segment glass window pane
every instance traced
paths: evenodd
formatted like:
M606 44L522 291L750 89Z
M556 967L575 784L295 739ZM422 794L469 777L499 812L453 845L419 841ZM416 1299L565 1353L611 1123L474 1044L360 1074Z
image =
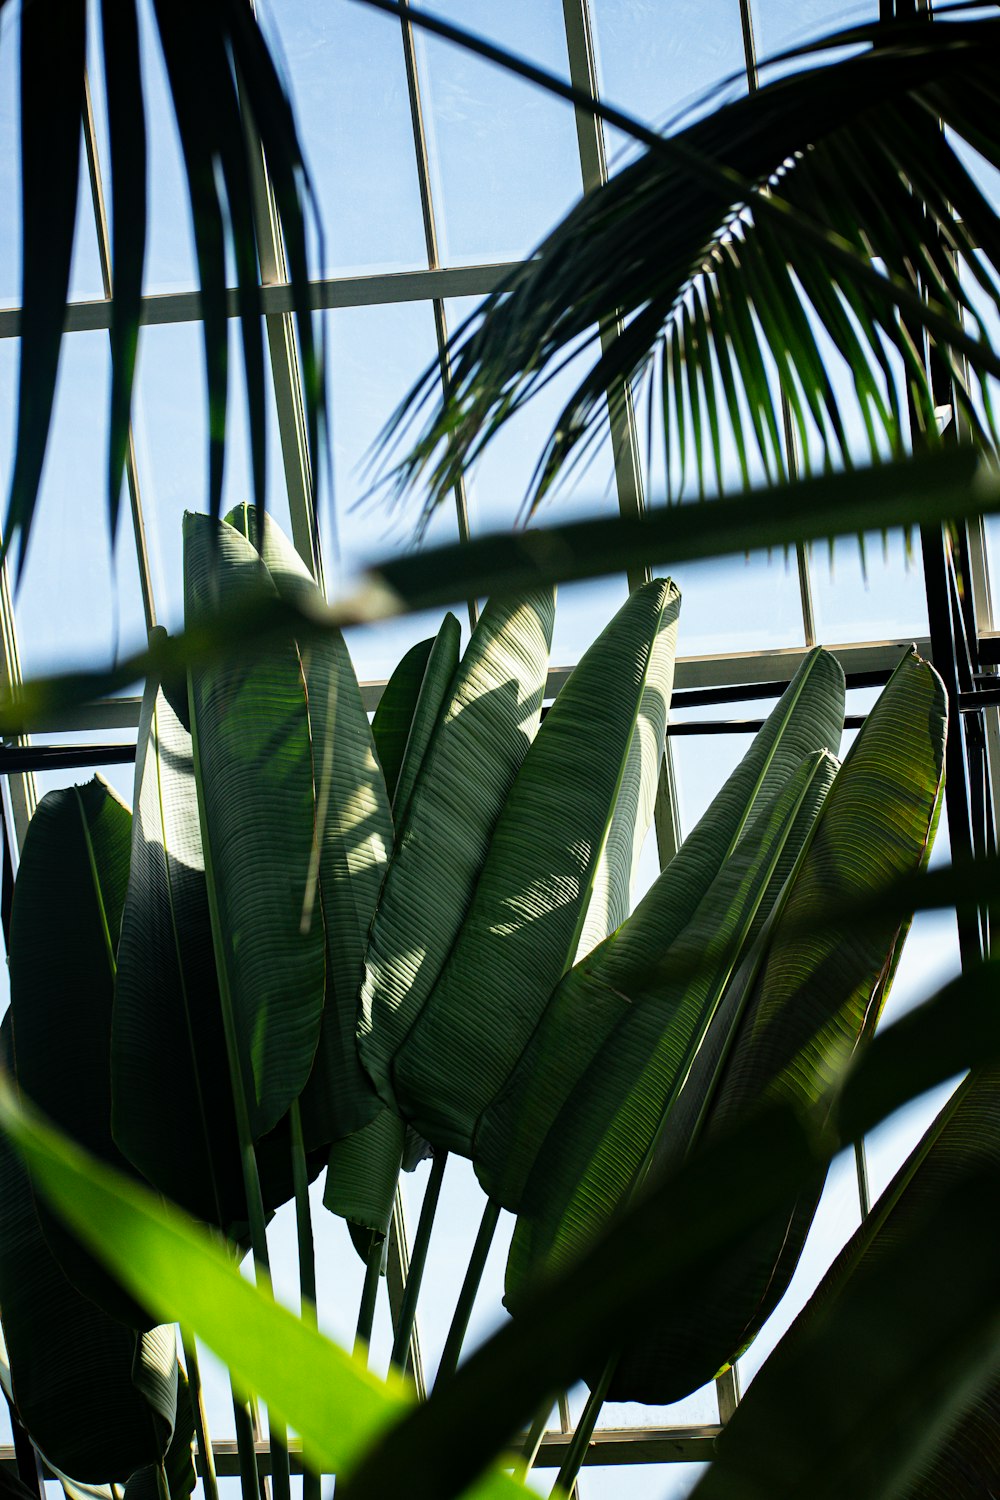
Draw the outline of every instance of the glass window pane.
M645 123L663 127L683 112L703 113L702 100L716 102L719 85L725 85L724 97L735 97L746 92L745 60L738 0L677 0L669 5L654 5L645 0L591 0L594 42L599 64L599 86L602 98ZM609 166L615 170L640 151L624 134L613 129L607 131Z
M445 41L418 32L416 42L442 264L465 264L525 257L579 196L582 184L573 111L569 105L495 65ZM556 0L478 0L472 5L455 0L438 0L435 13L525 56L565 78L568 68L561 7Z
M427 264L400 24L397 20L346 0L274 0L260 11L262 24L285 74L295 106L303 148L319 202L326 238L322 260L314 272L324 276L354 272L395 271Z
M172 630L179 629L183 619L182 518L185 511L208 511L208 452L203 335L200 323L149 326L143 330L135 402L135 427L140 480L158 621ZM247 435L247 413L240 338L236 322L231 320L229 352L230 378L223 511L253 498ZM290 533L288 504L270 380L270 364L266 363L267 506L286 534Z
M365 565L384 556L406 551L413 546L424 497L419 491L394 509L382 492L372 492L373 480L382 469L369 467L374 443L397 404L437 355L431 304L424 302L339 310L324 314L329 355L333 445L334 504L332 514L328 499L320 516L327 590L333 599ZM359 680L385 680L410 645L437 632L443 609L346 633ZM457 539L457 517L450 499L441 505L427 529L427 543ZM466 607L461 601L454 608L465 633L469 622Z
M123 498L114 557L110 553L106 480L110 353L107 333L98 330L64 337L53 422L32 535L14 607L24 676L50 670L111 662L115 654L138 648L146 638L128 499ZM17 340L0 340L0 397L8 413L15 407ZM0 490L6 496L12 460L12 428L0 428Z

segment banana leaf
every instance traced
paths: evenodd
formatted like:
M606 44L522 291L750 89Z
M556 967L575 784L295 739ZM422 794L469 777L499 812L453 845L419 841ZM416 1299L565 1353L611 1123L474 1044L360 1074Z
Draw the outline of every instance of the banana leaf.
M636 591L585 654L554 703L515 780L496 828L467 916L435 989L396 1054L393 1078L404 1112L433 1144L469 1154L476 1122L516 1063L552 992L578 949L599 865L613 824L614 806L627 771L655 770L659 738L643 769L640 756L630 764L630 750L641 715L647 721L641 730L650 740L664 723L671 687L680 595L672 583L657 580ZM627 839L619 884L627 893L634 849Z
M126 1484L124 1500L164 1500L162 1486L164 1480L169 1500L185 1500L193 1491L197 1482L197 1475L194 1452L195 1428L194 1410L188 1380L183 1370L178 1366L177 1400L173 1434L163 1460L162 1475L152 1466L136 1471Z
M0 1304L15 1404L21 1421L44 1456L60 1470L86 1483L124 1482L138 1468L159 1462L170 1440L174 1414L177 1364L174 1329L161 1327L139 1334L108 1314L71 1284L50 1250L27 1170L5 1137L0 1142ZM12 1017L9 1011L0 1025L0 1054L9 1069L13 1062Z
M10 937L11 1014L15 1072L20 1088L68 1132L104 1160L123 1167L126 1162L112 1138L110 1054L116 947L128 877L132 818L127 808L100 775L85 785L48 793L38 806L26 833L12 905ZM43 1204L38 1218L50 1248L70 1281L109 1313L133 1327L149 1327L145 1314Z
M112 1126L116 1143L128 1159L161 1191L198 1217L224 1228L248 1219L219 998L185 690L160 687L152 678L145 689L138 732L131 861L118 950L118 967L111 1036Z
M457 670L444 708L423 759L376 910L368 947L358 1032L361 1057L383 1101L394 1107L393 1063L398 1048L419 1015L442 970L463 923L500 814L539 723L554 615L554 591L546 589L523 596L491 599L485 607Z
M595 988L594 998L604 1011L604 1043L551 1127L527 1181L508 1260L505 1301L515 1313L523 1307L527 1290L536 1280L573 1261L641 1182L648 1169L660 1124L682 1092L706 1034L730 989L754 932L776 903L791 867L804 846L833 781L838 764L822 750L804 762L781 790L761 809L750 829L724 863L692 918L663 957L659 976L644 958L635 983L625 990Z
M112 1128L118 1149L160 1190L205 1221L219 1225L235 1243L246 1240L248 1217L221 1011L198 809L186 690L149 679L144 695L139 728L129 882L123 911L111 1032ZM287 1118L258 1142L256 1154L264 1204L274 1210L292 1195L291 1141ZM323 1162L313 1159L309 1167L314 1176Z
M449 612L445 617L432 646L416 703L401 763L398 783L393 794L393 816L397 830L401 830L405 822L424 757L445 707L458 665L461 633L457 619Z
M835 657L818 647L807 656L740 763L627 922L564 977L550 999L536 1031L505 1086L485 1112L475 1136L473 1157L478 1177L489 1195L516 1213L527 1176L542 1143L573 1088L599 1052L621 1014L617 998L647 985L650 971L690 921L720 869L760 810L780 791L803 759L821 749L837 752L843 727L844 675Z
M394 797L404 753L428 660L434 641L431 637L411 647L397 665L384 688L372 719L372 734L390 800Z
M798 1110L820 1106L847 1059L871 1036L885 1000L908 924L894 915L838 931L823 920L832 903L861 896L925 865L933 841L942 798L947 709L944 687L932 667L911 650L904 656L846 757L774 924L763 941L760 968L744 1000L708 1038L685 1089L656 1141L651 1176L659 1175L697 1142L740 1127L765 1101L784 1100ZM684 1308L654 1308L641 1329L628 1330L611 1390L628 1398L670 1400L698 1387L746 1348L780 1299L793 1274L823 1187L823 1173L801 1194L791 1213L779 1215L750 1244L703 1273Z
M757 1376L719 1442L719 1457L695 1492L699 1500L737 1493L748 1498L851 1493L864 1500L891 1495L911 1500L989 1495L1000 1477L1000 1425L998 1421L996 1361L988 1346L996 1321L980 1301L982 1327L961 1365L956 1365L953 1343L960 1327L960 1306L983 1296L985 1277L995 1281L995 1243L987 1231L1000 1180L1000 1071L985 1068L967 1076L829 1270L818 1289ZM956 1193L967 1195L964 1225L955 1213ZM807 1402L811 1417L801 1425ZM970 1243L971 1229L981 1249Z
M311 756L313 797L309 801L309 833L315 840L301 923L303 928L316 926L326 943L326 986L316 1059L301 1099L303 1130L307 1151L329 1144L369 1125L382 1108L357 1056L355 1036L357 1002L368 933L393 843L393 826L388 795L352 663L340 631L333 631L301 650L301 664ZM227 519L256 549L280 600L310 608L323 602L316 584L289 541L272 521L261 526L256 508L241 505Z
M225 1005L231 1011L252 1136L256 1140L273 1129L302 1092L313 1066L323 1017L326 957L322 910L308 914L314 837L314 769L302 655L294 641L284 641L241 661L207 667L189 673L190 722L217 971ZM208 625L221 609L274 597L276 588L251 543L230 525L188 513L184 520L186 625Z

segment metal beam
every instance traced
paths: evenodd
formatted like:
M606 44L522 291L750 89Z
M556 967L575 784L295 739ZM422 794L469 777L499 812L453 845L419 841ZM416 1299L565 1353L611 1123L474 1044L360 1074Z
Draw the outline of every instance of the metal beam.
M524 262L508 262L462 267L318 279L310 283L312 310L333 309L488 294ZM143 327L199 321L203 318L200 291L190 291L143 296L140 318ZM69 303L63 330L70 332L111 329L111 299L104 298ZM261 287L262 309L265 317L294 311L292 285L283 282ZM20 335L20 308L0 310L0 338L14 338ZM238 317L237 292L231 288L227 292L227 317Z
M710 1461L715 1455L716 1440L722 1430L720 1425L715 1423L692 1426L647 1426L599 1428L593 1433L584 1462L586 1466L638 1465ZM572 1434L551 1430L543 1436L534 1467L552 1468L560 1465L567 1452ZM211 1445L219 1478L237 1477L240 1471L236 1441L232 1439L215 1439ZM302 1473L302 1449L300 1440L291 1437L288 1444L291 1473ZM266 1441L256 1443L258 1470L263 1476L271 1473L271 1456ZM16 1472L14 1450L11 1445L0 1445L0 1466L9 1472ZM517 1445L508 1454L508 1462L513 1465ZM197 1469L201 1472L200 1456Z
M807 654L806 646L753 652L679 657L676 662L674 682L674 707L678 707L677 696L684 691L788 683ZM142 697L122 696L43 714L32 725L32 733L76 732L137 728ZM902 652L913 644L921 655L930 656L930 643L927 637L829 645L827 649L838 659L848 677L891 671L898 663ZM384 680L373 680L360 684L365 710L371 714L377 708L386 684ZM569 665L549 669L545 693L547 699L555 697L573 669ZM1000 658L1000 632L986 632L979 640L986 661L996 663Z

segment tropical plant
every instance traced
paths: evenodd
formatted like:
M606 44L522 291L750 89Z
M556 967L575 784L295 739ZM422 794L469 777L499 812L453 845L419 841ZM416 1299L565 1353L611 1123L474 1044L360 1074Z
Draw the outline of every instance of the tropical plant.
M582 1261L604 1225L683 1160L775 1100L815 1111L845 1060L874 1029L906 927L894 910L845 943L826 911L923 867L940 804L946 714L940 680L912 653L905 656L841 769L833 756L843 724L843 673L829 654L812 652L698 827L631 915L631 889L652 809L664 738L680 600L674 584L656 580L635 592L576 667L540 724L554 605L552 590L492 598L460 658L455 619L402 660L370 728L343 639L336 632L191 670L186 695L175 681L146 684L133 819L102 782L47 798L30 827L15 895L11 937L13 1067L19 1086L96 1157L151 1184L252 1254L267 1285L266 1212L295 1196L303 1296L316 1299L307 1180L326 1164L325 1204L348 1220L368 1267L358 1332L366 1340L397 1172L431 1146L438 1180L448 1150L470 1155L489 1196L477 1256L505 1205L520 1214L507 1276L513 1313L534 1305L535 1286ZM594 1389L593 1418L605 1393L661 1401L694 1389L748 1344L788 1283L823 1184L821 1171L734 1253L701 1266L688 1304L619 1337L600 1366L581 1365ZM188 624L265 594L312 601L316 586L278 527L245 505L222 523L191 515L185 523ZM148 1320L43 1206L31 1220L40 1277L57 1278L128 1346ZM0 1258L0 1303L17 1317L9 1340L14 1398L38 1444L65 1471L74 1467L49 1436L60 1399L43 1366L41 1426L21 1383L36 1283L11 1285L19 1265ZM128 1465L111 1402L101 1428L111 1468L78 1478L120 1478ZM45 952L53 892L74 919L74 944ZM457 1365L476 1276L464 1288L438 1382ZM49 1338L47 1359L89 1362L69 1323ZM9 1159L10 1217L32 1207L26 1179ZM395 1344L401 1364L420 1280L414 1275ZM173 1451L190 1454L191 1423ZM272 1440L285 1441L272 1408Z
M863 895L828 894L809 980L811 1021L795 1032L793 962L816 918L815 887L853 855L850 791L863 782L865 754L854 753L805 837L795 799L819 801L828 765L788 778L775 803L728 791L745 859L746 908L723 907L721 876L709 874L695 919L718 909L733 919L707 974L690 955L693 921L678 932L667 962L652 963L642 941L602 943L560 977L575 956L582 902L573 921L551 902L552 933L535 976L536 1042L515 1057L497 1058L498 1088L472 1132L484 1080L421 1095L422 1064L453 1031L470 1054L451 959L400 1037L397 1014L410 991L399 983L390 922L370 955L362 1028L373 1088L349 1045L343 974L367 927L361 911L327 910L329 875L357 853L338 808L366 806L367 893L379 884L386 803L396 798L389 833L405 838L452 658L450 626L399 672L376 726L383 784L357 712L333 625L416 602L506 587L538 590L555 578L602 571L624 557L671 559L919 520L939 520L997 503L967 456L901 465L876 481L827 478L787 491L603 528L601 522L386 566L378 581L390 585L330 616L311 594L302 573L254 560L222 533L237 565L223 630L215 631L215 563L192 569L191 620L183 641L154 640L140 659L42 686L3 710L14 733L53 695L76 701L150 671L132 848L132 1006L146 982L137 940L146 920L173 984L148 986L187 1091L176 1150L145 1122L130 1046L142 1054L137 1010L116 1032L112 1061L131 1088L136 1116L117 1113L112 1134L196 1209L256 1252L266 1288L265 1213L293 1189L302 1202L318 1158L342 1156L336 1205L358 1220L358 1243L373 1263L404 1139L400 1107L430 1135L475 1155L523 1099L543 1107L533 1140L517 1139L515 1183L496 1186L522 1208L511 1295L522 1313L417 1412L258 1294L185 1222L105 1167L94 1165L3 1096L5 1126L28 1154L36 1186L56 1199L130 1295L201 1333L282 1421L299 1429L315 1469L353 1471L350 1493L456 1493L550 1396L583 1369L600 1392L630 1369L674 1358L687 1333L667 1319L648 1320L650 1303L684 1309L694 1286L731 1358L761 1312L758 1280L802 1231L824 1163L919 1088L997 1056L992 969L971 974L867 1050L845 1080L842 1055L860 1025L867 1033L888 974L868 982L919 901L969 898L969 871L943 889L918 881L878 895L883 870L866 866ZM966 288L970 274L995 304L995 216L956 160L938 121L996 161L992 22L854 30L862 54L758 94L665 141L608 109L599 110L637 135L650 154L578 211L478 322L460 332L452 402L402 468L403 480L430 466L434 496L545 378L553 358L601 325L608 342L540 462L537 495L595 431L607 389L658 361L671 473L723 488L728 426L742 480L783 470L773 399L780 390L808 462L818 436L850 459L843 394L830 386L812 328L821 324L848 361L871 458L905 449L905 403L932 444L939 397L917 352L928 333L954 381L954 401L982 441L993 443L984 380L998 371L986 336L969 337L956 316L974 314ZM794 1400L797 1340L732 1432L744 1478L764 1459L767 1493L901 1493L950 1430L965 1464L970 1440L991 1429L990 1388L976 1409L977 1381L990 1378L995 1258L982 1254L992 1162L944 1154L947 1171L921 1174L914 1217L900 1181L809 1326L807 1345L822 1367L829 1353L829 1422L790 1448L784 1401ZM282 157L287 235L301 235L294 186L303 179L285 100L274 89L252 22L214 3L203 12L212 43L199 63L196 15L156 20L174 33L173 86L192 180L215 418L225 404L220 226L232 226L241 290L251 404L261 389L244 193L245 116L233 108L236 75L250 60L263 81L252 103L271 158ZM56 372L76 190L82 5L54 7L70 23L53 75L68 85L50 113L27 106L26 194L44 167L49 177L27 210L21 418L7 538L30 524ZM124 27L104 26L115 125L116 350L109 502L115 515L139 306L142 123ZM226 806L225 762L208 740L241 725L229 749L265 760L250 694L262 693L278 711L267 771L275 846L308 850L304 876L268 905L237 860L187 864L192 831L212 828L225 844L269 801L238 778ZM856 1441L899 1376L913 1380L912 1301L931 1256L946 1250L931 1381L918 1408L902 1412L875 1465L858 1467ZM932 709L916 742L906 866L920 864L940 783L939 690L920 663L905 660L893 685L893 700ZM295 1026L286 1030L273 994L239 950L312 902L313 920L295 954L305 980ZM564 1058L559 1024L575 989L592 1002L616 1059L605 1090L592 1090L587 1057ZM622 1090L637 1083L647 1145L638 1170L605 1174L600 1150L621 1123ZM122 1309L121 1295L42 1210L22 1222L59 1271L59 1254ZM331 844L302 833L324 787L333 788L342 708L359 735L341 804L329 794ZM879 1383L844 1401L838 1377L858 1328L869 1343L894 1348ZM314 1045L323 1071L346 1065L336 1107L310 1124L308 1066ZM280 671L224 659L232 641L281 639ZM632 1034L654 1016L667 1027L660 1066L632 1065ZM53 66L41 24L52 9L33 11L22 58L26 78ZM237 1109L209 1119L200 1073L232 1074ZM575 1195L576 1168L598 1185L592 1220L611 1222L589 1249ZM502 904L502 856L467 915L472 933L490 931L490 901ZM92 1099L73 1098L90 1146L121 1162ZM963 1141L984 1142L994 1123L988 1085L962 1116ZM777 868L803 842L795 882L762 932ZM620 1026L607 1002L607 978L625 973L637 1019ZM202 946L192 969L170 948L181 912ZM835 975L845 922L862 935L858 967ZM873 760L899 752L884 720L865 732ZM172 1420L169 1395L144 1452L156 1465ZM221 426L216 420L211 461L211 504L221 493ZM15 1164L2 1170L3 1199L25 1203ZM829 1066L805 1079L785 1045ZM70 808L106 813L99 791L80 792ZM177 1420L172 1452L190 1453L190 1423ZM717 803L703 847L726 842ZM763 1075L774 1086L756 1114L746 1109ZM318 366L310 360L308 398L317 422ZM270 529L241 522L266 557ZM169 819L155 806L160 785L177 799ZM572 708L546 742L570 741ZM198 685L188 700L177 670L191 667ZM625 871L629 838L608 839ZM402 928L407 878L394 876ZM775 356L776 374L761 363L756 338ZM627 909L610 878L607 910ZM309 1237L303 1232L303 1288L309 1287ZM531 777L525 770L521 814L532 807ZM654 589L632 607L655 614ZM832 1054L809 1038L841 1036ZM995 871L972 871L973 895ZM255 1470L241 1427L248 1485ZM510 919L511 937L523 926L524 907Z

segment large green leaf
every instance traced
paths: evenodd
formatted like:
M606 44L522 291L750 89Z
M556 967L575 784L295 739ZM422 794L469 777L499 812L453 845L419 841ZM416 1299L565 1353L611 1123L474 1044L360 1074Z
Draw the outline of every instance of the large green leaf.
M184 688L167 693L152 678L146 687L139 724L129 884L123 911L111 1036L112 1126L118 1148L165 1194L201 1218L224 1227L248 1219L219 999L186 701Z
M164 1319L182 1321L227 1364L240 1388L259 1393L274 1414L301 1433L305 1462L317 1473L346 1475L371 1443L414 1404L412 1386L392 1371L384 1382L369 1371L365 1360L344 1351L246 1280L217 1242L182 1212L87 1156L25 1105L19 1105L6 1084L0 1082L0 1113L5 1127L59 1209L131 1289ZM525 1493L509 1476L495 1470L469 1492L469 1500L501 1500Z
M525 596L494 598L485 607L456 673L445 706L421 764L405 824L400 833L372 925L358 1034L362 1058L381 1096L394 1104L392 1065L398 1048L420 1013L443 968L465 918L498 818L539 723L554 613L554 594L548 589Z
M382 692L372 720L372 733L390 799L394 798L406 745L425 672L434 641L432 637L415 644L409 649L394 669Z
M725 860L758 810L778 792L803 759L821 749L837 752L843 723L844 675L835 657L817 647L806 658L739 765L624 926L563 978L547 1005L537 1029L506 1085L484 1114L474 1141L475 1169L489 1194L516 1212L524 1183L540 1146L573 1087L597 1055L621 1013L615 997L646 987L654 967L687 925Z
M194 670L189 679L191 729L217 970L230 994L252 1129L255 1139L272 1130L304 1088L313 1064L323 1014L326 961L322 911L304 924L314 838L314 781L309 717L301 653L292 640L240 661ZM231 526L190 514L185 516L185 610L188 626L205 624L218 610L271 598L276 590L252 545Z
M37 807L25 837L12 906L9 955L13 1046L18 1084L67 1131L106 1161L125 1165L112 1136L110 1054L116 947L128 877L132 818L127 808L100 775L85 785L48 793ZM143 1312L43 1204L39 1220L53 1252L68 1278L107 1311L136 1327L143 1325Z
M413 797L425 756L446 705L458 665L461 633L457 618L448 612L432 645L412 718L393 799L393 814L397 829L402 829Z
M533 1031L549 997L577 951L600 862L606 846L640 716L646 720L639 732L654 735L665 720L671 687L680 594L670 582L654 581L635 592L578 664L555 701L514 782L498 822L464 923L429 1001L397 1051L393 1082L404 1111L433 1143L470 1154L477 1119L505 1081ZM627 891L634 850L629 836L622 884ZM650 748L650 762L659 754L659 742ZM475 796L475 767L469 779Z
M725 859L694 914L653 968L645 955L625 990L596 983L588 999L604 1039L546 1136L524 1189L508 1263L505 1300L517 1313L532 1282L571 1262L643 1180L665 1117L689 1083L689 1075L754 934L774 906L791 867L803 847L833 781L837 763L822 750L811 756L759 812L748 832Z
M700 1500L736 1494L746 1497L851 1494L865 1500L895 1496L985 1496L995 1487L1000 1457L996 1409L996 1307L982 1301L984 1275L995 1277L995 1204L1000 1175L1000 1072L975 1072L963 1083L828 1272L811 1300L760 1372L720 1441L719 1457L696 1491Z
M301 921L303 928L315 922L326 939L326 989L316 1061L302 1097L303 1128L307 1150L324 1146L370 1124L381 1107L358 1058L355 1036L357 1009L367 938L393 843L393 826L389 800L350 656L340 632L331 632L301 649L314 798L309 817L315 843ZM317 586L296 552L273 521L261 527L257 510L243 505L226 518L259 552L280 600L314 607L322 602Z
M738 1030L723 1025L707 1038L688 1083L657 1141L653 1172L687 1151L702 1132L711 1137L737 1128L765 1099L783 1098L798 1109L820 1104L845 1061L875 1027L908 924L895 914L844 930L823 923L830 904L873 891L925 864L941 805L947 713L944 688L935 671L912 651L906 654L869 716L845 760L767 942L760 971L739 1010ZM776 1304L794 1272L822 1186L821 1177L788 1214L778 1216L756 1241L719 1266L707 1268L684 1308L657 1307L625 1343L612 1391L643 1399L671 1400L702 1384L748 1345ZM758 1181L771 1169L764 1159L757 1165Z
M24 1163L5 1137L0 1143L0 1304L17 1412L33 1440L52 1463L75 1478L90 1482L125 1481L136 1468L159 1461L171 1436L177 1366L173 1328L157 1328L141 1335L106 1313L70 1283L52 1253L40 1223L39 1208L51 1219L52 1210L37 1204ZM11 1012L0 1026L0 1047L5 1067L12 1063ZM102 1270L109 1282L115 1276Z
M507 1322L373 1448L342 1493L341 1500L377 1500L396 1489L401 1474L412 1500L450 1500L521 1424L525 1425L553 1389L566 1389L586 1366L606 1361L618 1348L621 1328L659 1303L684 1304L701 1266L747 1240L816 1175L826 1161L908 1100L974 1063L991 1066L1000 1056L1000 1013L996 1005L997 964L979 965L875 1039L850 1070L832 1117L826 1108L800 1116L788 1104L768 1105L729 1136L707 1145L633 1202L566 1273L536 1289L524 1316ZM986 1311L1000 1307L993 1254L964 1310L978 1328ZM910 1380L926 1379L929 1368L921 1350L909 1363ZM921 1302L907 1289L899 1305L913 1325ZM861 1340L867 1350L878 1347L865 1329ZM449 1463L444 1470L439 1459L450 1439ZM773 1441L788 1441L783 1421ZM873 1432L877 1429L878 1410L868 1413ZM769 1173L759 1174L759 1159L769 1161Z

